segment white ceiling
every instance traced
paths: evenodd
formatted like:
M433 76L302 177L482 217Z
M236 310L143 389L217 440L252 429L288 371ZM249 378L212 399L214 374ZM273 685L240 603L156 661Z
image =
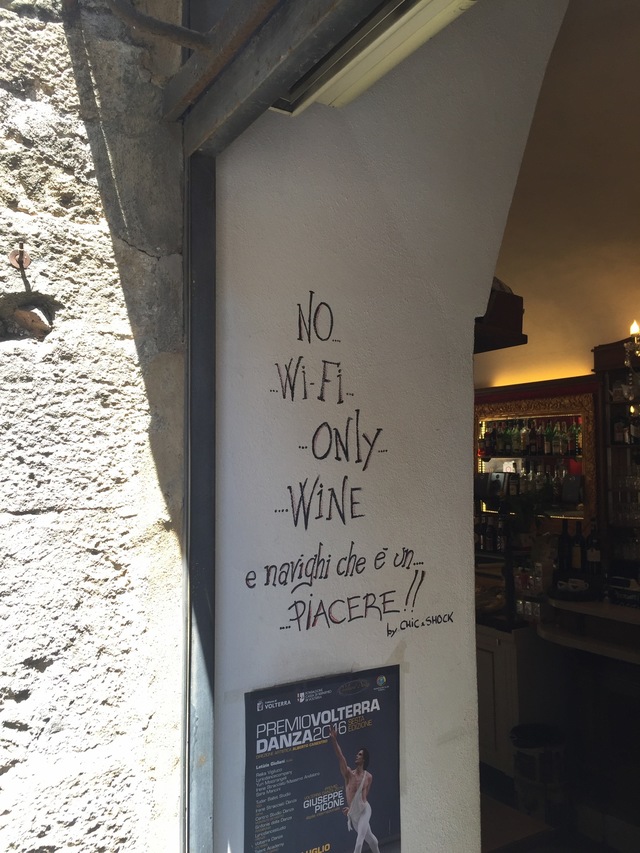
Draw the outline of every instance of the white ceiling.
M525 299L524 331L529 337L528 345L475 356L476 388L590 373L593 346L627 337L631 321L640 318L640 7L638 0L572 0L553 52L542 87L498 259L496 275Z

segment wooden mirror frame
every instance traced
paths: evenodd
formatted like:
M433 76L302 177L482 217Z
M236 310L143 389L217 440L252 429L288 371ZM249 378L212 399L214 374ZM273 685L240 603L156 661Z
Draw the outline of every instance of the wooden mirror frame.
M584 494L582 520L588 522L597 515L596 449L595 434L595 389L587 393L563 394L557 396L539 397L520 396L518 392L524 395L524 387L512 386L511 388L485 389L476 393L475 416L475 436L478 436L480 422L513 419L525 420L546 417L554 417L561 421L562 417L580 415L582 423L582 473L584 480ZM499 397L510 392L514 395L510 398L483 401L482 397ZM592 385L594 377L585 377Z

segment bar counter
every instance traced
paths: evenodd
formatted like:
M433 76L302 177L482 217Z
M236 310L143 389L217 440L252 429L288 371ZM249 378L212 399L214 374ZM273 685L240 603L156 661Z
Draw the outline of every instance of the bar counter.
M537 627L538 634L541 638L565 647L572 648L634 664L640 664L640 609L607 602L558 600L549 598L549 603L554 609L555 623L539 623Z

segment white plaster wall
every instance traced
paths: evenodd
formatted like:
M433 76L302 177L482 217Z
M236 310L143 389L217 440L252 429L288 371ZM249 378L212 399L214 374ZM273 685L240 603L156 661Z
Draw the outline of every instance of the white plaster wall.
M268 113L219 159L218 343L216 701L216 851L242 851L244 732L244 692L273 684L390 663L401 664L401 740L402 849L406 851L479 851L471 509L472 335L474 317L484 310L505 220L542 75L566 4L547 0L498 0L478 5L343 112L315 106L294 120ZM298 630L288 609L294 597L287 588L264 587L264 565L313 554L320 540L336 561L351 545L368 560L360 577L341 580L334 572L313 590L315 601L394 589L402 607L414 570L371 566L376 551L411 548L427 573L412 616L453 612L453 623L388 634L387 627L399 628L401 615ZM287 508L287 485L317 477L336 485L348 474L365 516L348 522L312 520L308 532L294 525ZM358 408L365 433L383 429L369 467L315 457L309 448L314 429L325 420L338 427ZM304 355L309 380L318 382L321 359L340 361L346 402L281 399L276 365ZM335 323L332 341L297 341L297 303L306 304L311 290L332 307ZM255 589L244 581L251 570L258 574Z

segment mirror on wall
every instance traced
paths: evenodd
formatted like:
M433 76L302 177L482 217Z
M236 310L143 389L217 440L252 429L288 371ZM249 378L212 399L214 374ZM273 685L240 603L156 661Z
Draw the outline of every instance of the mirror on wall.
M580 393L556 393L555 383L534 383L526 386L476 391L475 421L476 431L475 461L476 468L475 495L488 511L496 510L504 502L512 513L528 514L538 518L564 518L589 521L597 512L593 377L584 377L593 390Z

